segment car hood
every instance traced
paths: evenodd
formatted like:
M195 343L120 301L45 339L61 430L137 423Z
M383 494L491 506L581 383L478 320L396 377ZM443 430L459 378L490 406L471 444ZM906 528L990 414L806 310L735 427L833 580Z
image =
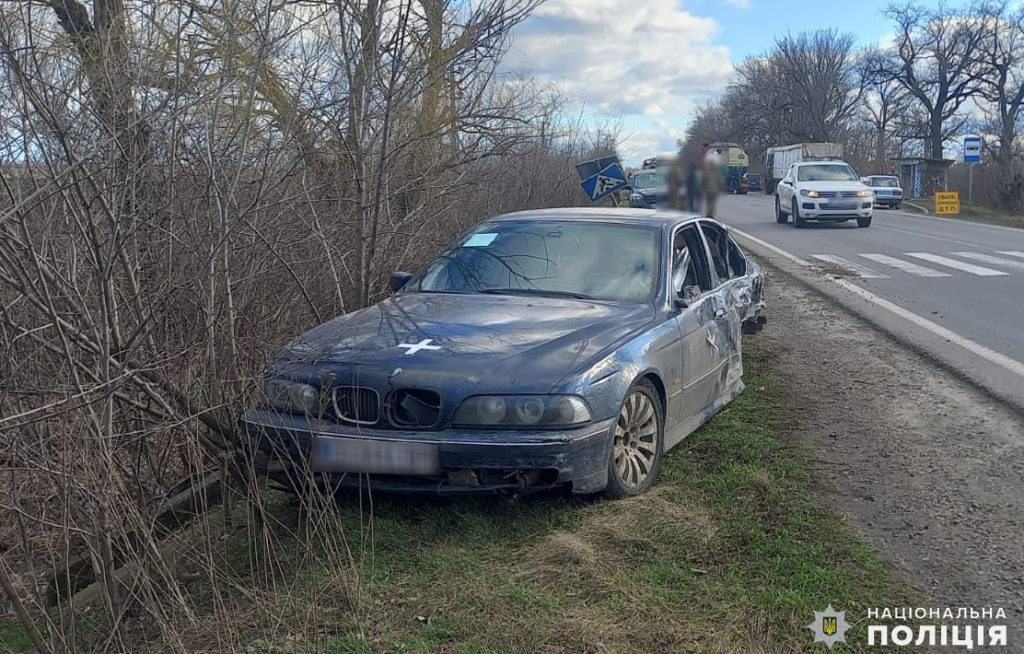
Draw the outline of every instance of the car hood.
M818 190L843 192L844 191L858 191L867 189L868 187L860 182L824 181L806 181L797 183L801 188L812 188Z
M513 389L517 392L547 392L558 382L617 343L631 336L654 319L656 312L652 303L638 305L562 298L410 292L397 294L374 306L339 317L317 327L292 342L268 365L268 373L292 376L316 375L324 366L343 377L354 374L355 367L374 375L400 367L404 379L420 379L443 385L445 377L473 378L480 393L487 389ZM399 347L419 344L427 347Z

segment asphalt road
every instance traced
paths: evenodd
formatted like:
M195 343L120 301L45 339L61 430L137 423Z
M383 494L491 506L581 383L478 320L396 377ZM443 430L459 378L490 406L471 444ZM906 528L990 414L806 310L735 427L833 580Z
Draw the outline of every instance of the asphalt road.
M725 196L720 199L718 219L731 226L744 247L814 286L903 341L951 367L1024 411L1024 230L926 216L915 212L876 209L872 226L858 229L855 221L836 224L810 224L809 228L795 229L792 223L778 224L774 218L774 197L760 193L743 196Z

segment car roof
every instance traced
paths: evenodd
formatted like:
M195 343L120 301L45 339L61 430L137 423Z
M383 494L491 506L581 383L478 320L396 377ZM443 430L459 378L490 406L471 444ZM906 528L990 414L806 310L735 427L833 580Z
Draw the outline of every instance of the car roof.
M583 221L641 225L661 228L699 219L702 216L671 210L659 210L600 207L566 207L523 211L495 216L484 222L543 221Z
M898 176L894 175L883 175L877 174L875 175L868 175L868 177L873 178L885 178L898 179Z

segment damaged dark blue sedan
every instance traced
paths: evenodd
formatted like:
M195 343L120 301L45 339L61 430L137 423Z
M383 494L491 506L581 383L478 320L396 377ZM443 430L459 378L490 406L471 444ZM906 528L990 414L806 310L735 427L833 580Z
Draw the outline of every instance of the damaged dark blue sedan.
M742 391L741 333L754 333L763 325L762 274L719 222L676 213L623 209L571 208L517 213L491 218L458 240L416 274L394 273L390 281L395 294L377 305L330 320L290 344L268 364L260 403L240 419L256 469L291 488L363 486L386 490L450 493L566 487L577 493L603 492L612 498L642 493L655 482L663 455Z

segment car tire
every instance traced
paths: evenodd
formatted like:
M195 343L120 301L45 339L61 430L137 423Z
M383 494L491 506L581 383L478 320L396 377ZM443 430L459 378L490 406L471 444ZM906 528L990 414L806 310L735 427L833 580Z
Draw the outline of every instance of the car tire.
M799 206L795 198L792 202L792 213L793 223L795 228L802 228L806 226L806 220L801 217L799 213Z
M775 207L776 221L780 224L784 224L788 222L788 215L781 211L781 204L780 200L778 196L776 196L775 203Z
M656 482L660 469L664 446L664 414L659 395L650 381L642 379L635 382L626 394L613 430L608 467L608 483L603 494L610 499L617 499L639 495L645 492Z
M901 203L896 203L893 205L893 209L898 210L901 208Z
M872 222L872 215L867 217L857 217L857 223L859 228L865 228L870 226Z

